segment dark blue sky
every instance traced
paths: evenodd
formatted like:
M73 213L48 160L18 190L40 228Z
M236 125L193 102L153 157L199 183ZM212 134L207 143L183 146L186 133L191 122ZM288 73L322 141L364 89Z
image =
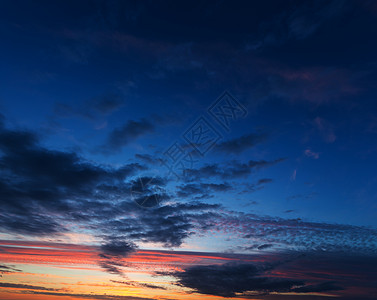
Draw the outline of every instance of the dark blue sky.
M262 229L266 244L276 243L276 248L295 248L297 239L305 249L341 249L346 245L359 251L375 249L377 220L377 84L377 3L373 1L113 1L0 1L0 144L2 201L5 208L0 225L5 234L38 235L53 234L67 229L64 222L71 218L81 231L102 238L112 236L120 227L106 223L113 216L99 205L106 200L111 206L132 204L138 178L155 179L157 188L163 188L158 200L164 209L188 205L219 209L222 213L239 214L260 224L274 222L287 226L291 244L286 246L284 236ZM137 242L158 244L162 247L177 247L188 238L186 249L194 249L201 239L189 232L196 221L191 221L176 232L177 224L161 238L147 232L127 236ZM202 156L197 154L184 138L185 134L201 116L219 133L219 140ZM233 116L227 132L207 110L227 90L245 110ZM168 172L166 152L176 142L197 161L178 178ZM235 243L225 239L227 232L223 239L205 237L213 243L204 249L210 251L244 251L247 247L244 237ZM289 232L291 221L306 229ZM88 217L98 226L103 226L99 233L86 221ZM323 225L330 230L333 240L320 232ZM79 209L91 211L89 216L79 216ZM317 236L305 230L314 226ZM371 233L355 234L360 231L371 229ZM12 218L17 218L17 223L8 224ZM57 212L62 213L58 219L53 218ZM147 199L157 191L150 190ZM213 223L227 225L216 219ZM47 223L51 230L44 230ZM41 221L41 215L49 217Z
M262 143L238 153L210 153L199 163L224 162L228 159L249 160L287 158L284 162L252 175L243 181L253 183L264 176L273 179L262 191L240 196L229 195L229 199L224 199L226 205L239 209L252 200L259 203L246 209L284 217L284 211L293 210L289 215L315 220L376 226L376 191L377 112L375 83L375 71L377 43L375 37L377 32L375 3L366 1L301 2L269 1L258 3L197 2L181 4L170 2L157 3L137 2L132 3L91 1L49 3L48 1L18 2L4 1L1 5L1 86L0 95L2 112L9 124L34 130L43 136L43 143L56 149L71 149L96 162L118 164L133 160L136 153L155 155L154 151L166 149L226 89L246 105L249 113L247 119L232 125L232 131L223 138L232 139L260 131L266 136ZM105 154L100 150L113 130L132 120L137 122L144 118L156 128L129 141L125 137L120 148ZM109 107L99 107L107 101Z

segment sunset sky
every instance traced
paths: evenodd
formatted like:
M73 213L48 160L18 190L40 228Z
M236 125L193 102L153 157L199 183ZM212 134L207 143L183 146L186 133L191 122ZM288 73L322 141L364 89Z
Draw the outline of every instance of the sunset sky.
M39 299L186 300L207 299L328 300L377 300L377 1L334 1L117 1L113 0L39 1L0 0L0 299Z

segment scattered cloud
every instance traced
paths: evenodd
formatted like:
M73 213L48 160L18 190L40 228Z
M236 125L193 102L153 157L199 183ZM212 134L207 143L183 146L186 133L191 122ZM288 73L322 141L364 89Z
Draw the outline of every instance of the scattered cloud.
M308 157L315 159L318 159L320 155L320 154L309 149L306 149L304 152L304 154Z
M143 119L139 121L130 120L122 126L114 129L111 131L106 142L103 146L104 152L116 152L121 150L125 146L132 142L138 138L147 134L153 133L155 130L155 126L149 120Z
M131 190L139 187L137 177L147 170L145 166L135 163L126 164L116 168L87 161L73 153L51 150L41 146L38 136L28 131L12 130L0 127L0 174L0 200L2 209L0 213L0 228L4 233L19 234L36 237L53 237L69 231L69 224L76 224L82 230L103 240L99 264L110 273L121 274L123 266L120 258L126 256L134 250L136 243L154 243L170 248L179 247L190 237L212 231L232 233L242 238L248 244L258 238L258 245L270 245L291 249L311 249L325 251L343 251L365 253L374 253L376 248L377 234L374 229L348 225L306 222L299 219L289 219L249 214L229 210L218 204L211 204L200 202L177 201L176 195L164 192L169 180L165 178L156 178L162 190L157 194L165 199L160 205L146 209L139 207L131 197ZM199 183L186 182L177 188L181 196L198 195L227 191L232 189L228 182L218 183L203 182L202 178L236 178L249 174L254 170L276 164L283 159L272 161L250 161L244 164L234 160L223 166L213 164L191 171L192 178L200 178ZM141 197L155 194L156 190L147 190ZM270 180L261 179L260 183L265 183Z
M236 138L220 143L216 145L215 150L226 153L227 154L239 154L251 148L260 143L265 141L267 139L267 135L265 134L256 134L253 133L246 135Z
M257 161L251 160L247 163L243 163L235 160L229 161L223 165L215 164L207 164L202 167L198 169L186 169L185 172L186 177L188 181L196 180L200 180L203 178L211 178L215 177L225 179L243 178L249 175L254 171L263 168L269 167L281 162L285 160L284 158L280 158L272 161L261 160Z
M56 291L57 289L42 287L44 286L39 286L23 284L19 284L4 282L0 282L0 287L11 288L23 289L38 290L52 291Z
M285 293L299 291L302 293L315 291L319 292L324 291L337 290L342 289L332 283L327 282L316 285L306 285L304 280L300 280L281 277L267 277L268 272L274 269L275 265L260 265L240 263L227 263L229 264L217 265L195 266L187 269L183 272L176 272L170 275L176 278L179 285L192 289L197 293L225 297L246 296L265 295L273 293Z
M186 184L179 186L178 187L177 196L179 197L186 198L190 197L191 198L199 197L201 198L204 196L208 196L212 193L221 192L225 192L231 190L232 190L232 186L228 183L224 182L226 183L197 183L199 184L192 183Z

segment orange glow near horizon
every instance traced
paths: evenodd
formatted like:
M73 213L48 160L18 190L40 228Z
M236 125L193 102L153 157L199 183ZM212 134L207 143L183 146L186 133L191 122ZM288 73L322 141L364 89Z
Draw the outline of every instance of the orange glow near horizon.
M168 298L194 300L199 296L189 293L187 289L172 284L170 278L151 276L157 271L164 272L183 271L183 267L201 264L220 264L233 261L239 261L240 257L232 257L232 255L222 255L211 253L180 252L166 251L140 250L127 257L116 260L125 266L125 276L106 273L99 263L105 260L99 256L100 248L93 246L89 246L40 242L27 242L3 240L0 244L0 264L11 267L17 270L3 273L2 282L6 282L5 286L0 286L0 297L8 299L75 299L90 298L90 295L105 295L126 296L153 299L159 299L161 294ZM220 297L207 295L201 295L201 299L224 299ZM152 288L144 285L151 285L160 287L162 289ZM245 257L244 261L253 261Z
M184 300L209 299L216 300L225 298L216 296L192 293L192 291L177 284L172 276L156 276L156 272L162 272L167 275L171 272L180 272L191 266L202 265L221 264L234 262L261 263L266 262L270 263L282 261L282 257L274 253L254 255L179 251L139 250L126 257L116 257L115 266L120 268L123 273L115 274L107 271L102 264L113 263L113 259L108 260L100 255L101 249L95 246L51 243L45 242L31 242L0 240L0 268L0 275L2 273L0 284L0 299L112 299L113 295L117 299L124 300L171 299ZM292 266L281 269L277 268L269 273L269 277L300 279L304 277L314 281L320 278L327 278L335 273L339 278L358 278L357 275L344 274L323 264L319 264L309 274L298 266ZM226 298L227 299L243 299L242 298Z

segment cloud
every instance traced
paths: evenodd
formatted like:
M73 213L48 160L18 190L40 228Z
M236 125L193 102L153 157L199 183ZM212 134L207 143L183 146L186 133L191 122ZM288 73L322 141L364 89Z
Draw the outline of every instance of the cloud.
M124 267L124 264L118 260L116 259L107 259L99 261L99 266L104 269L107 273L117 275L124 276L124 271L123 273L122 267Z
M115 129L110 133L106 143L103 147L104 151L115 152L120 150L131 142L144 135L155 132L155 126L149 120L143 119L139 121L130 120L122 126Z
M132 243L115 239L111 239L110 241L105 244L101 245L101 250L104 256L109 256L126 257L136 250L136 245Z
M308 157L315 159L318 159L319 157L319 153L313 152L312 150L308 149L307 148L304 152L304 154Z
M239 250L245 251L254 250L263 250L271 248L275 245L271 244L252 244L254 245L246 246L241 246L235 247Z
M247 263L228 263L221 265L210 265L190 267L183 272L177 272L168 274L177 279L177 284L192 289L197 293L225 297L229 297L253 295L264 295L272 293L293 292L297 290L302 293L306 293L314 291L319 292L324 291L337 290L342 289L332 283L325 282L314 286L312 285L306 286L304 280L300 280L281 277L267 277L268 272L274 269L275 266L270 264L264 265L258 265Z
M221 192L225 192L230 190L233 188L227 183L219 183L221 184L213 183L197 183L199 184L189 183L191 184L186 184L179 186L178 187L177 195L180 197L184 198L191 197L197 197L208 196L212 193Z
M268 183L270 183L274 180L270 178L261 178L263 179L259 179L257 183L257 185L265 184Z
M340 252L372 254L377 254L377 232L375 229L359 226L313 222L303 221L300 219L288 219L275 217L261 216L253 214L239 214L233 215L228 213L228 216L222 220L218 218L216 225L220 231L221 226L226 227L228 232L240 232L239 225L242 224L242 231L246 240L253 240L257 239L260 243L280 245L282 248L296 250L309 250L332 252L340 251Z
M166 247L178 247L182 244L183 240L192 235L205 225L199 224L199 220L208 215L210 211L216 210L219 206L217 205L208 205L199 202L190 204L173 204L156 207L149 209L137 208L133 203L123 203L118 209L123 212L123 217L116 220L103 221L102 226L107 229L108 233L115 234L118 236L137 241L148 242L161 243Z
M23 284L19 284L3 282L0 282L0 287L11 288L24 289L39 290L52 291L56 291L57 289L42 287L44 286L39 286Z
M138 178L131 181L130 184L131 195L134 201L142 207L146 208L151 207L162 204L163 201L170 199L170 197L167 193L165 187L168 181L162 177L154 176L139 176Z
M153 155L145 154L135 154L135 158L147 164L152 165L161 165L161 160L152 156Z
M0 227L7 231L24 234L35 235L50 235L66 231L65 227L57 217L52 217L52 214L65 214L67 220L76 218L79 214L74 207L79 203L86 203L89 196L93 199L99 199L105 195L109 189L113 190L113 196L120 196L127 189L126 184L122 183L124 179L138 171L146 168L139 164L130 164L115 168L92 164L82 159L73 153L49 150L40 146L38 136L26 131L14 131L0 128L0 172L1 176L0 183L0 202L2 209L0 216Z
M54 296L71 297L76 298L91 299L112 300L154 300L150 298L149 298L133 296L125 296L106 294L96 294L92 293L88 294L66 293L62 292L51 292L33 291L28 292L31 294L41 295Z
M257 161L251 160L248 162L244 163L234 160L226 162L224 165L214 164L208 164L198 169L186 169L185 171L186 179L190 181L196 180L200 180L204 178L211 178L215 177L225 179L243 178L249 175L254 171L263 168L269 167L281 162L285 160L285 158L282 158L271 161L261 160Z
M263 244L258 243L249 246L253 254L240 254L234 251L217 253L209 252L161 251L143 250L135 252L129 259L119 259L118 262L124 264L119 267L122 271L125 264L125 270L133 272L148 271L155 272L160 270L155 275L168 275L182 269L186 271L189 267L198 266L215 265L232 262L236 264L251 264L261 271L259 277L290 279L306 282L304 286L298 286L293 288L305 288L307 294L315 291L337 296L343 299L343 295L359 295L360 299L365 295L375 295L375 290L377 255L363 255L344 252L304 251L270 251L260 250L256 253L257 248ZM95 254L101 251L100 247L42 242L0 241L1 248L8 250L7 257L19 261L19 259L28 260L34 259L35 263L52 263L65 267L68 261L72 267L76 266L80 269L84 265L89 266L97 263ZM165 279L157 277L156 281L151 280L138 282L125 278L111 281L120 285L133 287L157 289L151 286L143 286L144 283L163 287L168 287L169 291L174 290ZM236 247L235 250L244 252L248 250ZM344 292L334 287L342 287L347 288ZM6 247L12 245L17 247ZM194 211L199 208L195 207Z
M127 257L131 254L136 251L137 247L134 243L121 240L117 238L112 237L108 239L107 243L102 244L100 248L101 252L99 255L102 259L100 260L99 265L109 273L123 276L125 274L121 268L125 265L121 261L122 258Z
M17 272L22 272L22 270L14 268L15 267L11 266L0 264L0 274L10 273Z
M229 154L239 154L245 151L246 150L251 148L267 139L267 135L265 134L256 134L253 133L246 135L233 139L217 144L215 148L218 151L223 152Z
M133 287L137 287L153 289L159 289L166 290L166 288L162 286L154 285L152 284L142 283L135 281L127 280L129 281L123 281L111 280L111 282L120 284L123 286Z
M340 286L335 282L325 282L320 284L310 285L304 286L293 289L294 292L303 293L312 293L316 292L318 293L322 292L335 291L344 290L344 288Z
M181 245L184 239L195 233L195 228L200 228L194 221L201 218L211 210L216 210L218 206L210 206L199 203L162 205L148 210L139 207L131 196L131 191L138 191L140 181L132 177L147 168L134 162L117 168L93 164L72 153L49 150L40 146L38 138L35 134L24 131L14 131L3 128L0 131L0 148L1 152L0 163L1 168L0 193L0 201L2 209L0 213L0 227L4 232L24 234L34 236L53 236L68 231L68 224L79 224L89 232L106 238L116 235L120 241L134 242L138 241L160 243L168 247L177 247ZM156 195L156 191L147 188L139 196L144 198ZM167 182L164 178L157 178L159 187L164 188ZM158 196L163 199L168 199L168 195L161 192ZM116 244L107 244L108 249Z
M131 196L131 191L140 188L137 178L148 178L142 174L147 171L146 167L137 163L129 163L117 168L93 163L85 160L74 153L52 150L40 146L38 135L25 131L16 131L0 127L0 204L2 209L0 213L0 227L2 232L37 237L47 236L51 238L59 234L69 231L73 224L86 233L104 240L102 255L98 260L107 271L119 274L122 268L121 257L133 249L133 243L155 243L169 248L178 247L190 237L212 231L232 233L236 236L244 237L241 241L248 245L258 239L258 245L271 244L275 247L295 250L342 251L365 253L376 253L377 234L375 230L368 228L348 225L306 222L299 219L289 219L257 215L231 211L218 204L211 204L200 202L176 202L175 195L167 191L168 180L164 178L156 178L162 192L157 194L168 201L162 201L159 205L146 209L139 207ZM234 161L224 165L206 165L199 169L192 170L191 178L230 178L241 177L257 169L275 164L282 160L268 161L261 160L244 163ZM182 196L193 194L200 196L202 192L213 193L231 190L228 183L208 183L200 181L195 183L187 182L178 189ZM146 188L139 197L148 197L157 193L154 189Z
M273 247L273 244L261 244L263 245L259 245L257 248L258 250L262 250L267 249Z

